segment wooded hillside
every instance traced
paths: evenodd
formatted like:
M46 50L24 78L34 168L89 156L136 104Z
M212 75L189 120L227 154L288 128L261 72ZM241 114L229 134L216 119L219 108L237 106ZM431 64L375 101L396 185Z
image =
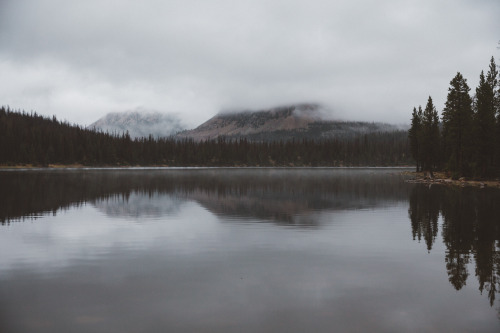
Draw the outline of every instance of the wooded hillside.
M197 142L191 139L157 138L152 137L132 139L127 133L113 134L87 129L51 118L44 117L37 114L11 110L3 106L0 110L0 165L27 165L46 166L50 164L80 164L89 166L146 165L191 166L387 166L406 165L411 163L411 159L406 131L387 132L364 134L345 140L326 140L316 141L304 139L300 140L265 142L251 142L245 139L233 140L222 138Z

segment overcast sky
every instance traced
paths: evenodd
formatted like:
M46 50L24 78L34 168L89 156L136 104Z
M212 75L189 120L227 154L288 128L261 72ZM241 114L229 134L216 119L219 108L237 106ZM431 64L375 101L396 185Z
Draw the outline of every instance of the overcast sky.
M426 103L428 96L432 96L440 113L444 104L450 80L460 71L474 91L481 69L487 70L491 55L499 64L500 0L379 0L375 1L295 0L91 0L79 1L57 0L0 0L0 104L57 117L86 126L107 113L139 109L179 114L191 126L198 125L221 110L256 109L301 102L316 102L329 107L335 118L344 119L409 123L413 106Z

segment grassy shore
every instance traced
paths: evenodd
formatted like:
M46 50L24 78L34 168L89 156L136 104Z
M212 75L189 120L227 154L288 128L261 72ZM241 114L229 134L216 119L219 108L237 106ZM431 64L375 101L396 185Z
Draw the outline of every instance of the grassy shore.
M412 183L437 184L449 185L462 187L471 186L482 188L489 187L496 188L500 188L500 179L471 179L464 177L462 177L456 180L451 178L451 175L444 172L434 172L434 177L431 177L425 172L404 171L403 174L414 177L411 179L407 180L407 182Z

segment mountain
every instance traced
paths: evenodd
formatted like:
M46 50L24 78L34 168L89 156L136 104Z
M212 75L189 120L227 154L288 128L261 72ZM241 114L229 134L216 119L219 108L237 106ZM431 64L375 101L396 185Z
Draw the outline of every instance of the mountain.
M197 141L217 138L222 136L228 139L234 139L245 138L251 141L268 141L300 139L308 139L319 140L336 138L341 139L350 138L357 135L367 133L395 131L399 129L397 126L381 123L337 121L328 119L324 109L316 104L298 104L257 111L248 111L229 113L220 113L194 129L180 132L175 137L182 138L191 138Z
M105 132L122 134L127 131L132 138L147 137L151 134L154 137L164 137L171 136L186 128L177 116L170 114L164 114L156 112L149 112L129 111L125 112L110 113L88 126L91 128L99 129Z

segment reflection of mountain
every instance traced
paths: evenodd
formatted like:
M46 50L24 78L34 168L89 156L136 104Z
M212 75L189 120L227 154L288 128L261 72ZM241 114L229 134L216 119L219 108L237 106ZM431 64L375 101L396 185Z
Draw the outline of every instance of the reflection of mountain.
M107 214L133 216L159 216L173 213L182 200L195 200L216 214L226 216L237 216L241 218L257 218L280 223L314 225L305 215L321 210L365 208L386 205L390 202L406 200L409 187L397 176L388 174L388 170L310 169L219 169L171 170L132 170L40 171L0 173L0 180L4 186L0 190L0 200L5 204L0 211L0 221L7 224L12 220L48 213L54 213L59 209L88 202L92 203Z
M298 215L306 215L314 209L310 204L309 199L304 197L300 200L296 197L288 195L285 193L260 193L252 191L244 193L230 194L226 193L221 195L211 192L201 191L197 190L189 194L189 198L194 200L216 215L229 218L233 217L239 219L257 219L267 221L272 221L280 224L295 225L316 225L315 221L308 219L301 219Z
M302 171L299 177L288 177L278 174L246 179L238 177L221 179L218 187L210 190L196 190L188 194L188 199L193 199L217 215L249 219L260 219L288 225L313 225L317 223L307 217L319 211L332 210L360 209L386 205L391 202L404 199L406 195L404 185L400 187L400 178L381 173L377 175L360 172L360 174L346 172L342 177L331 176L332 170L322 172L318 171Z
M422 185L414 188L411 194L409 212L414 238L418 236L419 241L423 236L430 251L437 235L438 229L438 216L442 216L442 229L443 241L446 246L446 266L450 283L458 290L464 286L469 276L468 263L475 262L475 274L478 278L480 291L486 291L492 306L500 286L500 191L493 189L481 189L467 188L463 189L434 186L430 188Z
M159 218L163 216L176 214L180 211L180 207L182 202L179 198L172 197L167 195L160 195L156 193L148 195L144 195L144 193L133 192L128 196L115 196L101 200L96 201L95 204L96 208L109 216L114 216L136 218Z

